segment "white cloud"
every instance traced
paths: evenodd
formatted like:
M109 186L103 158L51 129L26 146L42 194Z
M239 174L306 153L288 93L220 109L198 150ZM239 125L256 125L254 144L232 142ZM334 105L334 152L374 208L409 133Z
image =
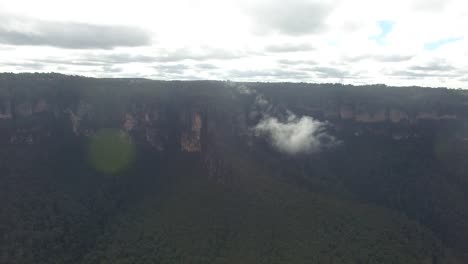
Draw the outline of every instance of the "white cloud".
M335 139L331 136L327 134L325 130L326 124L307 116L299 118L292 114L290 114L286 121L282 122L274 117L267 117L263 119L255 126L254 130L258 136L263 135L268 136L273 146L283 153L290 154L307 153L320 151L322 148L330 146L336 143Z

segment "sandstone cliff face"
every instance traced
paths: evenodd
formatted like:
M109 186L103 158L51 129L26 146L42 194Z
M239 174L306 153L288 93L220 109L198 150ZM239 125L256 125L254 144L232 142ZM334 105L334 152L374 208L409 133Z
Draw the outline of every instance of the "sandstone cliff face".
M0 126L4 126L7 128L4 132L8 134L8 144L21 145L32 145L40 142L39 138L48 137L52 134L57 133L56 129L63 129L63 132L69 132L73 134L78 141L81 138L88 138L95 134L99 129L110 127L106 124L101 124L97 117L97 106L84 100L80 100L76 105L71 105L61 109L59 105L55 104L47 103L46 99L42 98L35 104L22 102L15 108L16 116L11 115L11 107L9 101L1 101L0 97L0 103L5 106L0 111ZM165 144L168 139L167 127L161 120L157 105L152 105L152 109L148 109L139 111L127 111L120 117L121 123L116 123L110 126L120 129L130 135L138 145L147 146L159 152L163 151ZM195 116L192 130L189 133L185 133L187 142L185 146L187 151L200 151L201 147L200 138L201 121L200 116ZM149 106L141 104L136 106L143 109ZM21 127L16 127L18 122L22 123Z
M13 105L9 99L0 97L0 125L10 126L7 143L12 144L23 144L30 145L39 142L39 138L49 137L52 133L53 122L61 120L68 120L65 128L77 137L89 137L102 127L96 120L97 106L85 100L79 100L76 105L71 105L62 109L49 98L40 98L33 101L21 101ZM136 103L121 113L117 127L129 134L139 144L148 146L160 152L164 151L171 133L167 129L167 120L172 119L162 110L164 106L157 103ZM449 113L427 112L423 111L411 114L397 108L386 108L370 111L363 107L357 108L347 104L337 106L338 112L329 106L321 111L318 107L309 108L322 117L330 117L330 122L338 124L341 120L358 124L367 124L391 123L397 125L401 123L412 124L421 121L428 121L435 122L447 120L455 120L459 118L454 114ZM201 112L195 108L179 109L180 127L177 128L179 137L178 142L181 152L194 153L201 153L203 148L202 131L205 124ZM235 111L228 117L218 119L227 119L222 122L208 122L206 129L207 135L215 140L222 141L220 134L233 132L249 145L253 144L249 131L252 120L252 112ZM396 133L372 129L377 134L383 135L387 134L395 140L410 138L406 132ZM24 120L25 124L18 128L10 121L14 119L19 121ZM363 134L362 127L352 133L359 136ZM207 111L208 116L213 116L213 112Z
M11 109L11 105L10 101L6 100L0 104L0 119L10 119L12 118Z
M342 120L347 120L359 123L382 123L388 121L392 123L408 122L412 123L427 120L439 121L444 120L454 120L458 119L458 115L451 113L442 113L435 111L428 112L426 111L418 111L415 113L409 113L404 110L393 108L383 108L376 110L359 109L349 105L339 105L339 118ZM335 116L333 111L327 110L323 116L333 119Z
M366 112L364 112L356 114L355 119L354 119L356 122L371 123L385 122L387 120L386 111L382 110L380 110L374 113Z
M129 113L126 113L124 119L123 126L123 130L127 132L129 132L133 130L137 124L137 121L133 115Z
M347 120L354 119L354 117L355 117L353 108L347 105L340 105L339 109L340 114L340 118L344 120Z
M93 106L85 101L80 101L76 107L71 106L62 111L55 113L56 117L59 118L64 114L62 113L68 114L69 123L73 132L76 136L84 135L88 136L92 134L94 130L90 127L84 126L83 127L82 122L90 118L93 112ZM47 110L44 112L48 112Z
M232 142L238 141L251 146L256 143L251 134L251 128L265 112L276 114L272 108L273 104L266 89L265 95L252 88L244 86L238 93L234 88L221 85L215 90L207 91L202 88L193 90L186 88L174 92L170 89L161 92L162 89L155 88L149 92L131 92L125 91L124 95L114 94L112 85L95 95L95 90L82 92L87 86L82 87L65 92L64 101L41 90L30 90L35 92L33 96L20 97L4 92L0 99L0 125L2 136L0 141L9 144L20 144L31 145L38 144L42 139L61 134L68 133L81 140L91 136L100 129L108 127L120 129L130 135L138 145L162 152L172 148L185 153L201 153L206 151L207 145L219 147L225 145L226 137L235 137ZM399 140L414 137L415 131L405 131L393 132L393 128L376 128L381 124L408 129L407 125L418 125L418 122L438 122L457 121L460 117L455 112L437 110L429 111L413 107L412 112L395 105L380 105L369 100L347 100L343 103L341 99L330 97L323 101L317 100L311 103L306 98L300 105L296 114L309 116L328 122L342 131L349 130L350 134L363 135L370 133L387 136ZM280 101L284 109L293 109L298 100ZM125 81L121 86L142 85L143 81ZM152 95L151 99L146 98L147 94ZM184 102L177 105L173 102ZM174 142L169 142L172 137Z
M182 132L180 143L182 151L189 152L200 152L201 150L201 135L202 123L202 119L199 113L195 112L190 114L190 127L189 129Z
M17 116L24 117L31 116L33 112L33 107L31 103L29 102L22 102L18 104L17 104L15 108L15 112Z
M398 123L402 121L407 120L409 119L407 114L406 113L401 111L402 110L394 109L390 109L389 114L389 119L394 123Z
M75 135L79 135L79 128L81 117L76 114L71 110L69 110L70 120L73 132Z
M433 111L434 112L423 112L425 111L417 113L416 118L416 119L421 120L446 120L457 119L457 116L453 114L440 114Z
M33 112L36 113L40 113L44 112L48 110L48 105L46 101L47 100L40 98L35 105Z

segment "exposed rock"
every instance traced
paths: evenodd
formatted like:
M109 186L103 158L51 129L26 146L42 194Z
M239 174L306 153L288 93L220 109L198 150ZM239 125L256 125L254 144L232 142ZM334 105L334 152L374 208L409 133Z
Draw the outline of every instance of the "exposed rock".
M81 120L80 116L76 115L72 110L69 110L71 125L72 123L72 129L75 135L79 135L79 125Z
M375 113L371 113L367 112L361 113L355 115L355 121L360 122L369 123L382 122L386 121L386 112L383 110L381 110Z
M421 112L416 115L416 119L419 120L425 120L423 119L430 120L442 120L457 119L456 115L449 114L441 115L440 115L435 112Z
M34 143L33 136L31 135L27 135L26 139L25 137L25 142L29 145L33 144Z
M327 107L323 112L323 117L326 119L337 119L340 115L340 113L337 108Z
M123 126L124 130L128 132L133 130L135 127L137 123L136 119L131 114L127 113L126 112Z
M457 116L453 114L450 115L448 114L444 115L441 115L440 118L439 116L440 120L452 120L457 119Z
M392 137L393 139L399 141L397 140L401 140L408 139L410 136L410 134L404 132L400 133L396 132L397 133L392 133Z
M22 117L32 116L33 110L31 103L27 102L24 102L19 104L15 107L15 110L16 114Z
M44 99L39 99L34 108L34 113L39 113L47 111L48 107L48 105Z
M11 109L11 103L8 101L7 101L3 103L2 107L0 107L0 119L10 119L12 118Z
M65 110L65 113L68 113L72 127L72 129L75 135L88 135L92 133L92 132L93 131L88 128L84 128L86 127L81 128L81 123L84 119L89 118L92 116L92 106L82 101L80 101L76 108L76 110L74 111L70 109Z
M398 123L404 120L408 120L409 119L407 114L399 110L395 109L390 109L389 113L389 117L390 121L394 123Z
M90 114L92 111L92 106L90 104L83 102L85 101L80 101L77 108L77 115L81 118L88 114Z
M354 117L354 111L350 106L342 105L340 107L340 118L343 119L353 119Z
M180 143L181 145L182 151L189 152L200 152L201 150L201 135L202 121L201 117L199 113L194 113L192 114L191 123L191 127L189 131L184 131L182 134Z
M145 113L144 116L144 121L147 123L151 123L151 120L148 113Z
M14 135L10 136L9 143L12 144L22 145L24 144L31 145L35 143L34 140L33 135L31 134L25 134L25 131L21 131Z
M150 144L151 146L159 151L163 151L164 149L163 144L157 129L153 128L146 128L145 131L145 136L146 142Z
M416 119L430 119L437 120L439 119L438 115L434 112L421 112L416 115Z

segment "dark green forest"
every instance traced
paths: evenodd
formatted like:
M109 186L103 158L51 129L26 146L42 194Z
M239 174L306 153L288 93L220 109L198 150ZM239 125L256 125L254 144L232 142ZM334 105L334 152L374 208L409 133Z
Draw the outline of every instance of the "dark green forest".
M239 83L227 81L158 81L143 79L99 79L57 74L20 74L2 73L0 77L0 263L280 263L353 263L455 264L468 263L468 93L462 90L413 87L389 87L382 85L356 86L336 84L278 83ZM274 117L281 122L290 122L291 113L298 117L308 117L321 124L326 138L317 141L322 147L308 152L286 153L277 149L270 138L255 133L255 126L267 117Z

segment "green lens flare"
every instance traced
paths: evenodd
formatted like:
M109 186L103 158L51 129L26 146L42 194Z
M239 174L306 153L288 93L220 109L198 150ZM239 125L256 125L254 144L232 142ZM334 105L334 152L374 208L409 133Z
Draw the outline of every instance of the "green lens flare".
M135 147L129 135L121 130L115 129L100 129L91 139L89 149L89 158L91 163L96 170L108 174L115 174L124 170L131 165L135 158Z

